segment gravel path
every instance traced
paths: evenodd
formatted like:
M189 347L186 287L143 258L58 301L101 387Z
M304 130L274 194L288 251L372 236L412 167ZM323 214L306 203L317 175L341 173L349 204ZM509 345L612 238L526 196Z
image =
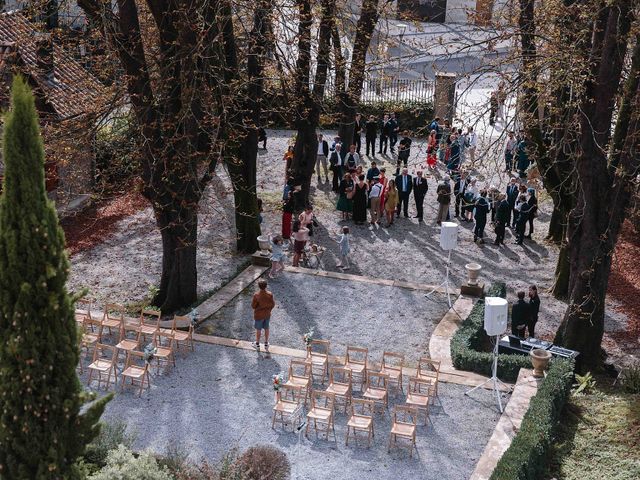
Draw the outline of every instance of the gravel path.
M344 355L347 345L369 348L371 360L379 361L384 350L404 353L408 362L416 362L421 355L428 353L428 343L433 330L448 309L445 296L437 294L427 300L422 292L393 287L291 273L270 281L269 288L274 294L277 304L271 315L271 344L303 349L302 336L313 327L316 338L330 340L332 354ZM254 337L253 318L251 299L256 289L253 285L207 320L200 330L214 335L249 340Z
M192 460L207 459L214 462L235 446L241 450L256 444L270 444L285 450L292 464L292 479L297 480L323 480L328 478L389 480L398 478L415 479L461 480L469 477L491 434L499 416L490 390L479 390L467 398L464 387L441 383L440 400L431 412L432 425L419 427L417 438L418 450L410 460L407 450L394 450L388 455L387 449L390 415L378 413L375 418L375 439L371 448L344 446L347 416L339 412L336 417L337 442L316 439L313 434L299 443L297 434L270 429L274 394L270 385L272 375L286 369L288 358L279 356L269 357L249 351L209 345L198 345L196 351L185 358L178 358L177 368L152 379L153 389L137 399L129 390L117 395L108 405L103 417L106 421L125 418L131 430L137 433L136 448L148 448L162 454L169 445L181 445L189 451ZM392 396L392 404L402 403L402 396Z

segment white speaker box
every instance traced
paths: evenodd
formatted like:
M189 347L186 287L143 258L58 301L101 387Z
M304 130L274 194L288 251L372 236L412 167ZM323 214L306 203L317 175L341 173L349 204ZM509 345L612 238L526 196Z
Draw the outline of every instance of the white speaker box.
M440 245L443 250L452 250L456 248L457 244L457 238L458 224L451 222L442 222L441 226L440 237Z
M499 297L485 297L484 320L484 329L489 336L495 336L503 334L507 330L508 310L508 303L506 299Z

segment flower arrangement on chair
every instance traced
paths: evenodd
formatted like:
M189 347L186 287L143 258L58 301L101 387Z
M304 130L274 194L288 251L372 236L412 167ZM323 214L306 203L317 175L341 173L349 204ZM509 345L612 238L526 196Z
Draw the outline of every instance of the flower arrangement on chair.
M312 327L308 332L304 334L303 338L303 342L304 342L306 347L308 348L311 344L313 340L314 333L314 329Z
M279 391L284 381L284 376L283 372L278 373L272 376L273 381L272 386L273 384L273 389L275 392Z

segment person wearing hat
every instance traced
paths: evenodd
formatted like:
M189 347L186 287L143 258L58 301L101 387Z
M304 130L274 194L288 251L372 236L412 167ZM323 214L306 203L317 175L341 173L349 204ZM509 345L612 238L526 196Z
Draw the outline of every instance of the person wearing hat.
M370 188L369 194L370 206L371 224L373 225L377 224L379 220L380 204L382 193L383 188L379 181L380 177L377 175L372 178L372 184Z

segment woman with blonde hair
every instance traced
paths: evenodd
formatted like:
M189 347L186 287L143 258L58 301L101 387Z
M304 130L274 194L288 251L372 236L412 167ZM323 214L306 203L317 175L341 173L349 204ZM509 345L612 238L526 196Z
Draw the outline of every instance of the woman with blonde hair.
M437 142L437 134L436 130L431 130L430 134L427 141L427 165L431 170L435 169L437 160L437 155L436 157L438 147Z
M387 227L393 224L394 220L394 214L398 204L399 195L394 180L389 180L385 197L385 202L384 206L387 222Z

